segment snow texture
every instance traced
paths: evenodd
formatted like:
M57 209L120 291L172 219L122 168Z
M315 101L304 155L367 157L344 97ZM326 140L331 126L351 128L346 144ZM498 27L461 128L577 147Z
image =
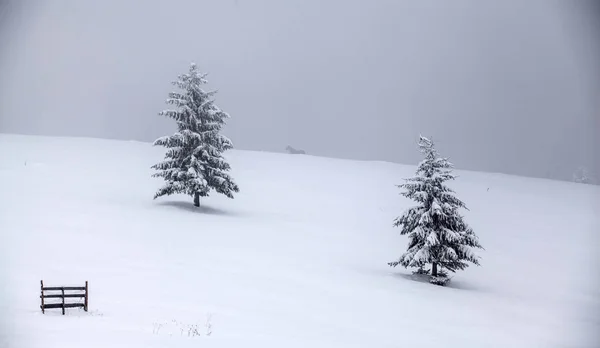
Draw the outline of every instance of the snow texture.
M389 268L385 263L396 256L403 238L389 222L412 203L394 190L399 178L411 177L416 167L380 162L349 161L315 157L232 150L225 154L242 189L233 201L222 195L211 195L196 209L184 194L153 201L147 195L161 184L151 177L149 167L162 158L165 149L148 144L94 139L0 135L0 347L89 348L124 347L130 348L179 347L261 348L306 347L522 348L597 347L594 334L598 328L597 230L600 187L496 174L455 171L460 177L451 186L470 205L464 216L484 243L481 267L471 267L456 273L447 287L433 286L404 268ZM39 280L48 285L80 285L88 279L90 288L90 313L70 309L64 317L57 311L39 311ZM191 327L200 334L187 336Z

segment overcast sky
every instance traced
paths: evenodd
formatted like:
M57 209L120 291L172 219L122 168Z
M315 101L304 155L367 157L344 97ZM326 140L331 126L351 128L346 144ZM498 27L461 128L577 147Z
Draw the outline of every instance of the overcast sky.
M448 156L460 168L535 176L568 178L578 165L593 167L600 174L600 17L598 1L514 0L465 1L339 0L3 0L0 7L0 132L113 138L151 141L174 130L172 122L157 115L177 75L186 71L191 60L208 73L209 89L218 89L217 104L232 116L224 132L239 149L282 151L288 144L316 155L413 163L420 158L414 144L420 132L435 139L442 154Z

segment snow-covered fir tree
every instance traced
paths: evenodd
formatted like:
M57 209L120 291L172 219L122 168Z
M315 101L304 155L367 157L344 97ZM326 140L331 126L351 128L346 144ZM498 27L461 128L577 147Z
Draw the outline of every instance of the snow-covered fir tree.
M445 270L453 272L464 269L468 266L468 262L479 265L479 257L473 252L473 248L481 248L478 238L459 213L459 208L466 208L465 204L455 196L454 191L445 185L446 181L456 179L452 172L453 165L445 158L439 156L431 140L421 136L418 143L419 147L425 158L418 166L415 177L406 179L406 183L397 186L403 189L402 195L417 202L416 206L410 208L394 220L394 226L401 227L400 235L408 235L409 242L407 250L397 261L388 263L393 267L400 265L406 267L418 268L416 273L431 274L430 282L442 285L448 281ZM431 269L425 269L430 265Z
M194 197L194 206L200 206L200 197L207 197L211 189L233 199L233 192L240 192L238 187L227 173L231 168L222 156L223 152L233 148L232 141L219 133L229 115L218 108L214 103L213 97L216 91L203 91L202 85L207 83L206 74L200 73L195 63L191 63L188 73L180 75L173 83L180 91L170 93L166 102L176 108L162 111L158 114L174 119L177 124L177 132L172 135L159 138L154 142L154 146L162 146L167 148L164 161L151 167L158 171L151 176L163 178L166 184L156 192L154 199L165 195L180 194L186 194Z

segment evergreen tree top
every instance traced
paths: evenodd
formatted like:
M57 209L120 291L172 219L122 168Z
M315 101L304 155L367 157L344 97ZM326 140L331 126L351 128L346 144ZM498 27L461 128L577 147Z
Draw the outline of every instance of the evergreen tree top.
M420 134L418 144L420 152L424 154L426 156L432 155L436 158L438 154L436 149L435 148L433 141L428 138L421 135Z
M159 114L176 120L179 131L188 130L197 133L201 133L209 131L216 132L225 124L225 119L230 118L230 115L222 110L214 104L213 98L217 91L205 91L201 86L209 82L206 80L207 73L201 73L195 63L191 63L188 72L183 74L179 75L177 80L171 83L182 91L169 93L166 103L175 106L178 110L163 110Z
M446 181L457 178L452 172L454 166L446 157L440 157L436 149L433 141L423 136L419 136L419 150L425 157L417 166L416 174L413 178L405 179L408 182L397 187L408 189L403 196L420 201L423 200L415 197L425 195L429 196L438 192L454 192L450 189L442 184ZM424 192L421 194L416 194L411 192Z

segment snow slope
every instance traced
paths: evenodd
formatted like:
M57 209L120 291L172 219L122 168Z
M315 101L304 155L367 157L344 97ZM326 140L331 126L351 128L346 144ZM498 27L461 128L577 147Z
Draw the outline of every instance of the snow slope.
M162 182L150 177L150 166L162 158L162 150L145 143L89 139L0 135L0 244L2 265L0 299L1 347L463 347L594 347L592 332L600 326L595 311L600 309L596 264L599 187L477 172L457 172L460 176L452 185L470 209L464 214L484 245L482 265L457 274L449 287L438 287L411 279L410 271L386 266L404 251L407 241L391 223L409 204L394 185L413 174L414 167L378 162L363 162L256 152L232 151L227 154L242 192L233 200L215 195L203 200L201 209L193 209L190 197L180 196L152 201L152 195ZM42 315L39 309L39 282L42 278L48 286L90 284L90 313L72 309L63 317L55 310ZM200 336L188 336L186 326L197 324ZM205 325L208 316L211 327L209 337Z

